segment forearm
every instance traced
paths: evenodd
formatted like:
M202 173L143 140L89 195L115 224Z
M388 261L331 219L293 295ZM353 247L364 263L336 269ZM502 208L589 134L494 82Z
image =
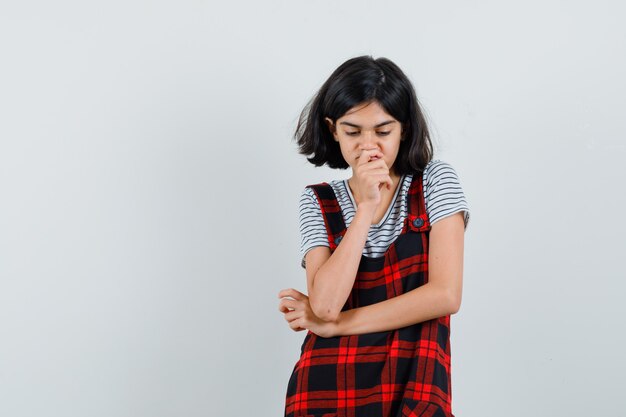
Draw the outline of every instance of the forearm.
M327 261L320 267L315 276L312 287L309 292L312 307L318 317L325 319L335 320L344 306L354 285L363 250L368 234L375 207L367 205L359 205L354 217L341 242Z
M432 319L455 313L453 298L445 287L432 285L426 284L408 292L378 303L341 312L336 322L334 335L338 336L362 334L396 329Z

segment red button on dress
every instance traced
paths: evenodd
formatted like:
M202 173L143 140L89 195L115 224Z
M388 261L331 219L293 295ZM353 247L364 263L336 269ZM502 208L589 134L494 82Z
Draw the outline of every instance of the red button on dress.
M294 366L287 388L284 417L452 417L451 404L450 316L448 315L390 331L324 338L308 331L301 346L301 356ZM353 288L342 311L377 303L415 289L428 281L428 248L430 225L424 204L422 174L414 174L407 198L408 211L401 234L393 241L383 256L375 257L362 256ZM325 183L311 185L320 203L328 235L331 252L335 250L347 229L334 191L330 185Z

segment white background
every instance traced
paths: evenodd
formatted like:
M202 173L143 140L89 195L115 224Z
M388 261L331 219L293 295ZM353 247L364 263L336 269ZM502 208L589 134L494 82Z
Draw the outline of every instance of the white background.
M0 12L0 416L39 416L282 416L286 386L305 333L291 332L278 309L277 291L290 286L306 292L304 271L299 264L298 200L304 185L349 176L349 172L312 167L296 150L292 135L299 112L338 64L360 54L389 57L412 79L430 122L438 157L456 168L472 214L466 234L463 304L452 318L453 411L457 417L618 415L624 412L625 334L624 280L626 108L624 7L618 1L434 2L412 1L355 1L141 2L129 0L101 2L3 1Z

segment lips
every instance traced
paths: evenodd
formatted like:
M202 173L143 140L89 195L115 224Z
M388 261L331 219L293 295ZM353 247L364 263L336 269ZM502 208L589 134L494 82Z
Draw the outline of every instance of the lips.
M383 158L376 155L372 156L370 156L368 160L368 162L371 161L379 159L381 159ZM356 160L360 159L361 156L365 156L363 155L359 155L355 158Z

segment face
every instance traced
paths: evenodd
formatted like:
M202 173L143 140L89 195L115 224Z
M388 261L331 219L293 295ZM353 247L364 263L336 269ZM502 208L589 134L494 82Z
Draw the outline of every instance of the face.
M397 156L402 136L402 128L401 123L386 112L376 101L355 106L335 121L326 117L326 122L334 137L339 143L342 154L347 163L353 168L358 164L360 154L363 150L376 149L382 152L384 161L390 169L390 173L394 176L393 164Z

